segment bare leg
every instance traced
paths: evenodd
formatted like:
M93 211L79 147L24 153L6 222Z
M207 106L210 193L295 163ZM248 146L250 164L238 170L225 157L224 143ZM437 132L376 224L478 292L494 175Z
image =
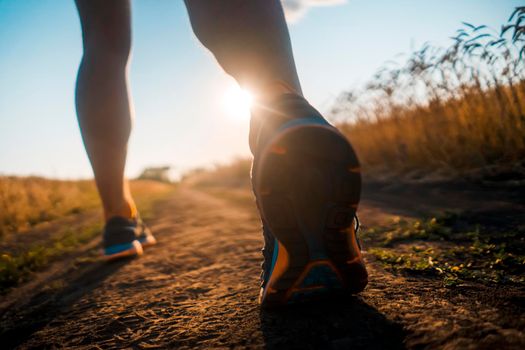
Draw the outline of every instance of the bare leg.
M282 6L279 0L224 0L220 1L206 0L185 0L194 32L201 42L212 52L223 69L237 80L240 85L253 91L262 99L273 97L289 90L301 94L301 88L295 65L288 29L285 20Z
M132 117L127 85L127 64L131 46L130 5L129 0L76 0L78 10L82 26L84 52L78 73L76 91L76 104L78 119L85 147L93 169L98 190L103 203L106 220L113 216L134 217L136 209L130 194L128 184L124 177L124 172L127 150L127 144L131 129Z

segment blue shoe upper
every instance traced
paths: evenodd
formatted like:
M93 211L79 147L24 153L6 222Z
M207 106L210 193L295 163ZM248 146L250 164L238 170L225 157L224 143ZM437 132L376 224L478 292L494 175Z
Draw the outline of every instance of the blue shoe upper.
M133 242L140 239L140 235L144 231L142 222L138 219L128 219L120 216L116 216L109 219L106 223L103 233L103 246L105 255L112 255L129 249L133 247Z

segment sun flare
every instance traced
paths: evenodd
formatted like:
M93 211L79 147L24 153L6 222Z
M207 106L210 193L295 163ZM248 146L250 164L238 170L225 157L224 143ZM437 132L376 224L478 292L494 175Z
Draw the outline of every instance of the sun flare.
M252 94L248 90L242 89L237 85L233 85L225 91L223 98L223 104L225 109L228 116L235 120L243 121L244 120L249 120L250 116L250 109L252 105L254 98Z

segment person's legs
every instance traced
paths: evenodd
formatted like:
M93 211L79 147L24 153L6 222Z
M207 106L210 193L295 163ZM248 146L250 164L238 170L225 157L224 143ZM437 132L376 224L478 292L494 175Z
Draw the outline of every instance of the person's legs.
M127 83L127 65L131 47L130 4L129 0L76 0L82 28L84 52L78 73L76 89L76 104L78 119L83 139L94 173L97 186L103 205L106 220L114 216L132 218L135 214L136 209L130 194L128 184L124 177L128 138L130 134L132 122L132 115Z

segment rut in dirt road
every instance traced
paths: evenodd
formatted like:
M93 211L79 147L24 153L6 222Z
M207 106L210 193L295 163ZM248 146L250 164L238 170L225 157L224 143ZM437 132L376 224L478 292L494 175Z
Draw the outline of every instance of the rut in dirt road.
M370 285L361 295L278 310L261 311L258 301L262 241L259 218L254 206L191 189L181 187L173 197L157 205L156 218L149 223L159 242L138 259L108 264L100 262L72 270L63 277L64 286L56 289L38 291L27 304L3 312L2 323L6 328L0 338L2 344L24 348L59 347L208 348L212 347L267 348L297 348L370 349L426 347L435 348L476 345L505 344L507 337L510 347L524 340L519 330L503 328L497 324L498 310L487 306L469 307L450 297L437 281L422 279L409 279L386 272L369 260ZM365 216L388 217L388 213L365 202L363 209Z

